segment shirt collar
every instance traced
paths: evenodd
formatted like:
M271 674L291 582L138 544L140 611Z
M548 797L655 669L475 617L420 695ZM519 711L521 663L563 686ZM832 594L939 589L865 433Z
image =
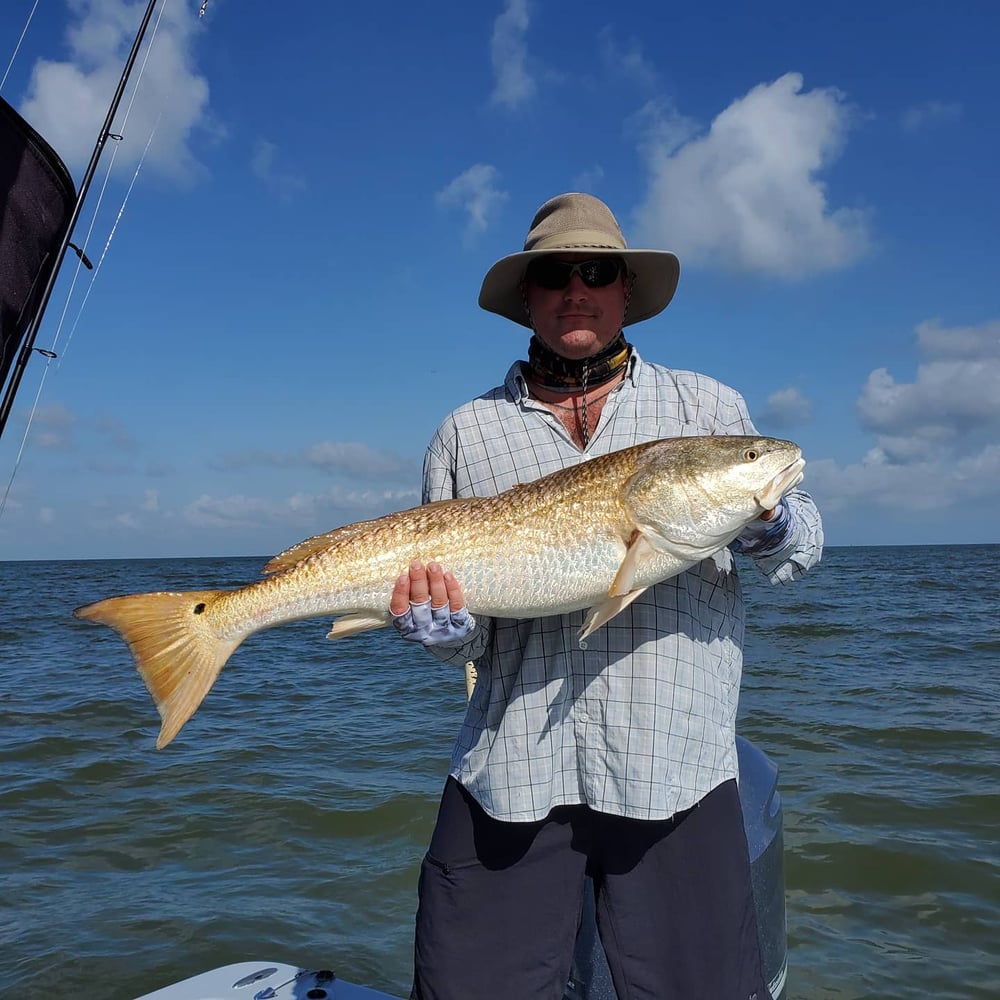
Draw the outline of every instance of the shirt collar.
M504 381L505 388L512 400L519 403L524 401L529 398L529 395L525 379L522 372L522 361L514 361L509 370Z

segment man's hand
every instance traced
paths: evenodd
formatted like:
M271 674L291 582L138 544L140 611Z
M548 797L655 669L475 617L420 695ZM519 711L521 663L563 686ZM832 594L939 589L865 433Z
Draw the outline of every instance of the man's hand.
M420 642L426 646L442 643L459 644L476 628L475 618L467 611L461 586L452 574L444 572L439 563L412 562L408 570L398 577L392 593L389 609L393 617L393 623L400 635L408 641Z

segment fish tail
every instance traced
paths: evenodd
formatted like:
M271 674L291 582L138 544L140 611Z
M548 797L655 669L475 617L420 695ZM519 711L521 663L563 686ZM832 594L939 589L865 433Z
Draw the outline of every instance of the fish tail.
M105 624L116 630L126 641L135 661L136 667L153 699L162 720L156 746L159 750L170 742L194 713L212 686L226 662L245 637L226 638L218 635L206 613L225 590L137 594L110 598L76 609L74 615L81 619Z

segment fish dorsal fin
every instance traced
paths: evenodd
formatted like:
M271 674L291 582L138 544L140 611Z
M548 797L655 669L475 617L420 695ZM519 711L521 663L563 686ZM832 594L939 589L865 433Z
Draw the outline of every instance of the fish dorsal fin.
M616 597L628 594L633 590L633 583L646 561L657 556L657 551L655 547L641 530L637 528L633 531L624 557L609 591L609 596Z
M323 534L311 537L274 556L263 568L262 573L268 575L284 570L334 545L348 540L370 529L384 518L376 518L356 522L337 528ZM456 498L432 502L411 510L416 511L454 504L466 504L468 499Z
M328 548L337 542L346 540L368 529L377 519L361 521L343 526L326 533L309 538L274 556L263 569L262 573L267 575L284 570L319 552Z

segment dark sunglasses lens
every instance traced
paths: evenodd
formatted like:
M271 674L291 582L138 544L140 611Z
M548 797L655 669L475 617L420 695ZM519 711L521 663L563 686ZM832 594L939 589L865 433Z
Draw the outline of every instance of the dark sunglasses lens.
M550 290L556 290L564 288L569 282L573 268L573 264L547 257L543 257L530 262L527 273L527 279L542 288Z
M578 272L587 288L604 287L617 280L620 272L620 261L615 258L602 257L579 262L570 262L547 257L543 257L532 261L528 268L526 279L542 288L550 290L560 290L567 286L574 271Z
M582 279L587 287L604 287L615 281L619 274L619 263L617 259L611 258L596 258L580 264L579 268Z

